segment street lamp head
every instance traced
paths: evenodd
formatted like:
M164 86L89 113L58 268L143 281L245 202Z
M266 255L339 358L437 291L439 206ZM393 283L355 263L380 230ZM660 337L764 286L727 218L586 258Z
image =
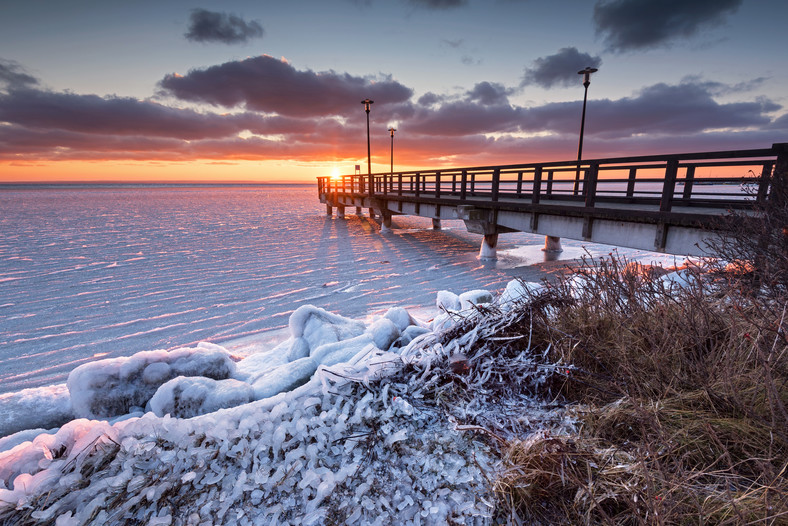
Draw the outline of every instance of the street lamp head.
M583 85L587 88L590 83L590 75L598 71L598 68L587 67L586 68L580 71L578 71L578 74L583 75Z
M370 105L374 103L375 102L369 99L365 99L360 102L365 105L365 110L368 114L370 111Z
M398 130L395 129L397 128L391 127L387 130L391 133L390 134L392 138L394 136L394 132Z

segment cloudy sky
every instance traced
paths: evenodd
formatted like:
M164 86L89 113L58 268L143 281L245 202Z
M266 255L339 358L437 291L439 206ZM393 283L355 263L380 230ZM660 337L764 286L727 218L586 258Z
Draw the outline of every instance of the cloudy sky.
M788 142L788 66L784 51L788 1L776 0L235 0L197 3L193 0L1 0L0 5L0 181L47 180L191 180L244 181L310 180L337 170L351 174L355 164L366 165L366 124L362 98L372 98L371 123L373 171L388 171L390 140L387 128L395 126L395 165L403 169L574 159L584 94L578 69L599 67L589 87L584 157L769 147L774 142Z

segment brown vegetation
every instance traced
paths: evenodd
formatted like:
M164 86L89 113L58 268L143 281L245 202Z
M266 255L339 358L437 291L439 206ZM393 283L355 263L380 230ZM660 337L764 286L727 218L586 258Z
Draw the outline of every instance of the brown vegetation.
M788 298L788 244L781 228L788 223L786 200L769 202L754 216L731 218L732 233L713 244L720 258L705 269L689 267L682 271L690 283L682 288L660 278L654 270L614 257L604 261L586 261L573 275L522 303L542 329L534 331L534 345L550 349L550 361L567 365L558 391L578 423L574 436L538 433L508 442L504 455L505 469L495 485L499 496L499 518L509 523L578 524L788 524L788 347L786 309Z

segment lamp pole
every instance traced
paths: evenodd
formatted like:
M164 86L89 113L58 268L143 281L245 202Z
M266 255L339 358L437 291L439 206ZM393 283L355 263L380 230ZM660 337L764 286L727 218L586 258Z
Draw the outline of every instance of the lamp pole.
M598 68L587 67L577 73L583 76L584 96L579 141L577 162L578 160L576 175L573 192L574 196L578 194L580 173L580 162L582 158L582 153L585 121L587 97L588 88L590 84L590 78L591 74L598 71Z
M391 127L387 130L390 132L391 140L391 165L390 172L392 179L393 177L393 152L394 136L394 132L397 130L393 127Z
M368 165L368 172L369 190L368 192L370 196L373 194L373 184L371 174L371 161L370 138L370 126L369 121L370 105L375 102L367 98L360 102L365 105L367 132Z

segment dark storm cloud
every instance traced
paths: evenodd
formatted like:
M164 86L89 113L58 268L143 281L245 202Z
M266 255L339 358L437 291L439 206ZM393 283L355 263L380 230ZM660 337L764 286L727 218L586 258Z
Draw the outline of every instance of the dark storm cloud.
M469 100L477 102L483 105L508 105L508 96L511 91L501 84L484 81L476 84L472 90L468 91L466 95Z
M436 108L417 111L414 120L408 124L408 128L422 134L429 135L460 136L500 132L516 131L522 118L522 109L507 105L498 105L490 106L469 100L462 100L445 103Z
M576 144L581 108L581 100L528 107L515 106L508 100L514 88L482 80L466 91L449 94L425 93L414 103L411 90L385 76L375 80L331 72L298 71L288 64L268 57L260 57L188 73L187 77L167 76L162 87L184 99L221 105L246 107L247 111L224 114L171 107L165 104L122 97L104 97L36 89L18 66L4 70L19 86L0 93L0 160L199 160L344 160L362 158L366 152L365 114L359 100L368 96L376 101L371 114L372 150L377 162L389 152L388 123L398 121L398 151L413 164L489 164L571 158ZM677 85L655 84L623 99L589 99L586 126L586 147L589 155L606 156L661 152L764 147L778 141L788 130L788 117L778 115L782 107L767 99L720 103L716 97L742 92L762 80L729 85L692 76Z
M14 61L2 59L0 57L0 86L5 86L9 88L14 88L37 84L38 80L34 77L26 73L24 69L21 65Z
M247 43L250 39L262 37L264 32L260 23L254 20L248 22L236 15L218 12L214 12L203 9L195 9L191 11L188 30L184 35L188 40L199 42L218 42L228 44Z
M423 95L416 101L419 106L431 106L439 103L445 100L445 97L432 92L428 92Z
M412 90L388 77L377 79L364 78L330 71L316 73L310 70L297 70L288 63L269 56L259 56L192 71L185 75L167 75L159 84L165 92L183 100L227 107L244 106L249 109L264 112L274 112L285 116L306 117L349 114L354 112L362 99L369 98L375 101L375 108L388 104L406 102L412 95Z
M467 0L407 0L409 4L417 7L421 7L429 9L448 9L460 7L467 5Z
M715 101L709 89L701 84L684 83L677 85L669 85L660 83L643 89L634 97L612 100L589 100L586 125L586 134L599 134L609 137L626 137L644 134L654 135L667 134L690 134L725 128L766 127L772 122L767 114L778 110L782 107L768 100L721 104ZM558 133L574 133L578 127L580 108L576 101L550 104L527 110L523 128L533 131L550 131Z
M656 47L670 44L674 39L691 37L706 29L723 24L727 16L737 11L743 0L601 0L594 6L594 18L597 34L602 35L610 50L618 52Z
M534 84L546 88L557 86L572 86L580 83L577 72L587 67L598 68L602 62L600 57L579 52L575 47L566 47L561 49L555 54L539 58L534 61L531 67L526 69L521 86Z
M262 126L264 122L259 115L247 114L224 116L168 107L157 103L142 101L133 98L105 97L28 89L18 89L0 95L0 121L23 125L28 128L57 129L93 134L110 135L141 135L176 138L189 140L233 134L243 130Z

